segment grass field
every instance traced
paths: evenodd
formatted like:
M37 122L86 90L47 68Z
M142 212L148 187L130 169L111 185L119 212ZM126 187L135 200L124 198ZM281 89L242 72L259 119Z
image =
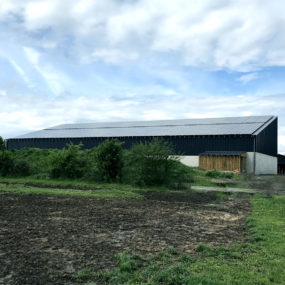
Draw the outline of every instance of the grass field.
M22 194L47 194L70 195L79 195L110 198L137 198L142 197L136 192L141 191L148 191L167 192L175 190L164 186L139 187L126 184L116 183L101 183L87 180L57 179L53 179L49 178L45 179L39 179L32 176L27 177L0 177L0 192L12 192ZM188 167L189 171L194 180L189 184L184 185L184 189L180 189L181 192L186 192L190 190L191 185L200 186L209 186L215 187L220 186L213 182L211 177L207 176L207 171L197 168L192 168ZM246 188L248 185L240 184L229 184L232 187ZM233 180L240 180L243 178L238 175L234 175ZM84 194L74 190L85 190ZM228 186L226 183L224 186Z

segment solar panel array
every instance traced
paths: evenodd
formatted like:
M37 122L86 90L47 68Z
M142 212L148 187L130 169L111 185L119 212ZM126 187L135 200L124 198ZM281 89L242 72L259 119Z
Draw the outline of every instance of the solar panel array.
M251 116L249 117L233 117L223 118L201 119L164 120L158 121L147 121L125 122L89 123L69 124L65 124L53 127L30 133L17 137L18 138L66 138L101 137L105 138L112 137L135 137L158 136L176 136L211 135L248 135L252 134L272 118L272 116Z

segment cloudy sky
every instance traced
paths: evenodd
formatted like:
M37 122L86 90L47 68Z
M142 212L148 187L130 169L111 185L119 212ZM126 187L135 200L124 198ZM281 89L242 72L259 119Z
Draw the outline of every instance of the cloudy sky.
M201 0L140 0L0 0L0 134L5 138L63 123L99 121L143 120L260 115L277 115L279 119L279 152L285 154L285 0Z

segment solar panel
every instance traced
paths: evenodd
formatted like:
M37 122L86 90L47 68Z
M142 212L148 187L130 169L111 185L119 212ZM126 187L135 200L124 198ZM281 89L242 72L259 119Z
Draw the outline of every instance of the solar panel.
M164 120L156 121L115 122L106 122L70 124L61 125L30 133L17 137L18 138L58 138L105 137L158 136L210 135L231 135L235 134L240 135L244 134L248 135L252 134L273 117L271 116L251 116L249 117L235 117L223 118L201 119Z

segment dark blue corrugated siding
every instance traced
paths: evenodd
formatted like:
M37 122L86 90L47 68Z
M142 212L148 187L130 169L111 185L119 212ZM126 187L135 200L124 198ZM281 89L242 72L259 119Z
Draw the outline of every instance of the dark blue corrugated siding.
M242 135L228 136L188 136L166 137L162 137L171 143L174 149L174 154L193 155L198 155L206 151L253 151L253 137L248 135ZM72 142L75 144L83 143L83 148L88 149L98 145L106 139L104 138L77 138L71 139L65 138L67 139L12 139L7 141L8 149L19 149L25 147L48 148L64 148L68 142ZM143 141L150 141L154 137L124 137L122 138L117 138L119 141L124 142L123 147L128 150L131 146L131 145Z
M277 118L271 122L265 129L256 136L256 151L262 153L270 155L276 157L278 152L278 118Z
M278 164L284 164L285 166L285 155L282 155L278 154Z

